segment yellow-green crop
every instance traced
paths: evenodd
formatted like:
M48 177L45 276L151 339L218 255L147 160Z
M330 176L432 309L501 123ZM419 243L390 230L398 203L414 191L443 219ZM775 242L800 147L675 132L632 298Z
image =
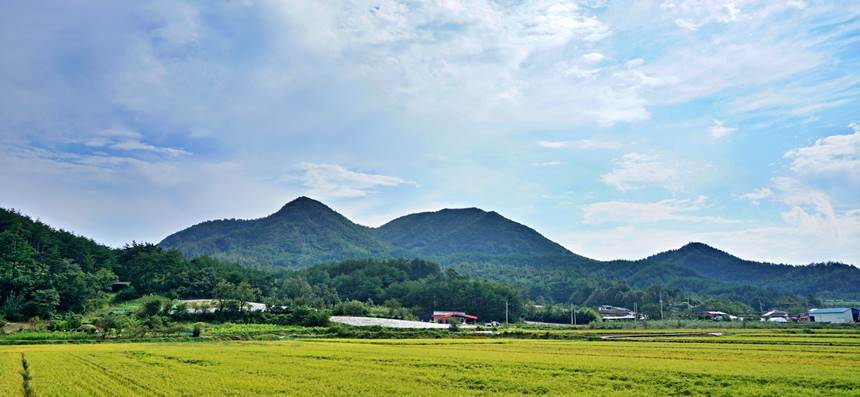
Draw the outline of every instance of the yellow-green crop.
M19 367L21 351L25 352L32 368L33 386L38 396L246 396L253 395L342 396L365 395L403 396L416 395L673 395L860 395L860 346L819 344L817 338L797 338L793 335L775 335L770 338L750 335L721 341L719 337L690 338L673 342L492 339L363 340L328 339L251 342L211 342L205 343L40 345L0 347L0 367L5 375ZM14 375L0 378L1 395L16 395L21 391ZM844 341L850 335L829 335Z

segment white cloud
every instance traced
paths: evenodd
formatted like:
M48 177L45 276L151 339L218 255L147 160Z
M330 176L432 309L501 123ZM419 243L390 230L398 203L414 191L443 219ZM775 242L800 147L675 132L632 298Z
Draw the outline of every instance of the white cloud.
M813 145L789 150L784 157L791 160L788 174L772 178L769 185L740 196L756 203L760 200L771 199L785 206L786 210L781 213L782 225L716 233L711 236L751 251L765 252L762 248L755 249L752 245L777 245L781 250L808 261L839 260L860 264L860 258L856 249L857 243L860 239L860 175L858 159L860 144L860 131L853 123L854 134L829 136L816 141Z
M636 59L627 60L629 61L625 62L625 67L630 69L635 68L641 66L645 63L644 59L640 58L634 58Z
M611 64L606 70L593 67L606 57L592 49L612 35L611 29L588 7L542 0L507 4L484 2L357 2L325 7L299 2L277 3L274 13L290 31L290 46L298 42L314 54L321 54L351 81L360 81L376 88L383 100L408 113L430 117L443 114L478 123L504 124L525 123L551 126L606 125L647 119L650 115L639 98L637 85L617 84Z
M737 128L728 127L724 126L723 121L718 120L714 119L712 125L709 129L709 131L713 137L718 139L729 135L737 131Z
M559 161L547 161L543 162L538 162L532 163L533 166L544 167L553 167L563 165L565 164L565 162Z
M671 15L677 15L682 17L674 19L675 24L680 27L692 31L697 31L700 27L714 22L723 23L728 23L736 21L740 13L738 2L734 1L725 1L699 0L697 1L665 1L661 6L662 9Z
M565 148L569 146L569 142L567 141L539 141L538 140L537 145L545 148L556 149L560 149Z
M411 184L411 182L397 177L353 171L338 165L328 164L318 164L305 162L300 164L303 174L300 178L304 186L308 189L311 196L322 198L344 198L363 197L373 193L377 187L392 187L405 184Z
M555 141L538 141L537 145L545 148L554 149L563 149L567 148L583 150L610 149L618 149L621 145L617 142L608 140L586 139L581 139L579 140Z
M103 148L121 151L138 152L146 152L174 157L190 155L192 154L184 149L165 146L158 146L142 142L143 135L137 132L123 128L104 129L93 137L76 140L71 140L70 143L76 143L95 148Z
M743 194L739 197L753 202L753 204L757 205L763 200L769 198L773 196L773 192L770 188L766 187L762 187L751 192Z
M668 163L661 156L636 153L627 153L620 159L616 161L616 168L610 172L601 176L602 181L620 191L628 191L650 185L657 185L672 191L680 190L683 173L676 165Z
M650 223L666 221L674 221L704 223L721 224L735 223L739 221L713 216L693 215L689 214L705 208L706 196L700 196L693 200L670 199L653 202L638 202L610 201L593 203L582 207L584 224L591 224L620 223L627 224Z
M816 113L821 110L831 108L845 104L860 95L860 77L854 76L847 76L838 78L825 80L815 79L811 81L803 79L797 80L753 92L749 94L734 97L724 104L730 113L737 114L759 113L771 117L779 116L802 117L807 117Z
M144 151L161 154L172 156L177 156L190 155L191 153L182 149L170 147L164 147L156 146L134 140L127 140L119 142L110 145L110 148L118 150L133 151Z
M598 63L605 59L605 57L602 53L592 52L594 53L590 53L583 55L583 59L587 62L592 63Z
M790 169L800 177L845 177L846 183L855 184L860 183L860 125L853 123L849 127L853 129L853 134L841 135L833 135L817 140L813 145L794 149L786 152L784 157L791 160Z

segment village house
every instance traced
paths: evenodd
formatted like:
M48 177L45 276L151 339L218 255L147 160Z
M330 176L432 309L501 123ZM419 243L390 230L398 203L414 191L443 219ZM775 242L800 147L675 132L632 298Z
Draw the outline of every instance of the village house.
M469 315L463 312L451 311L434 311L432 315L432 321L436 323L448 323L451 318L459 320L462 324L470 324L477 325L477 321L478 317L473 315Z

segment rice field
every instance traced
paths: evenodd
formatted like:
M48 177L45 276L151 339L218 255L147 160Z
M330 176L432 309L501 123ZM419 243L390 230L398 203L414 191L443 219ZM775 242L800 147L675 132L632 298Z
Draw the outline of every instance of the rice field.
M303 339L279 341L245 341L185 343L119 343L0 346L0 396L21 395L21 353L25 354L31 368L32 386L36 396L244 396L253 395L340 396L373 395L421 396L428 395L598 395L860 395L860 347L856 332L829 332L818 334L756 332L713 337L607 341L480 338L371 340L341 339Z

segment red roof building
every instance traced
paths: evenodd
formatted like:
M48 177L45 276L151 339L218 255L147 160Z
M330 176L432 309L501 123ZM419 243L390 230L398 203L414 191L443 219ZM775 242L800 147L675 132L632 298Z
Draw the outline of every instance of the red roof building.
M473 315L469 315L463 312L449 311L434 311L432 317L433 322L438 323L448 323L450 318L454 318L459 319L462 323L467 324L471 323L476 326L478 317Z

